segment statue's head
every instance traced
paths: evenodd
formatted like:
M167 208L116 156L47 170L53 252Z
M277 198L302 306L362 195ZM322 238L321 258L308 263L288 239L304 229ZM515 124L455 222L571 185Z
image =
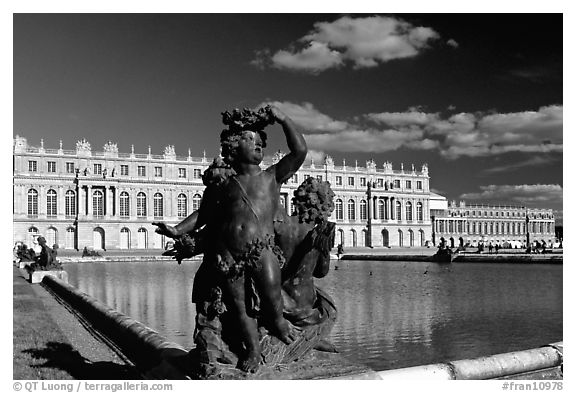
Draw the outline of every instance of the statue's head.
M223 130L220 136L222 151L222 156L226 163L231 164L236 160L239 154L246 154L239 149L242 140L252 141L261 149L266 148L267 135L263 130L268 125L273 123L274 119L271 115L267 106L256 111L246 108L241 111L235 108L231 113L227 111L222 113L222 121L228 128Z
M296 208L294 214L299 217L299 221L309 223L313 222L318 223L327 219L331 214L334 209L334 193L331 188L329 182L325 181L321 181L312 177L308 177L294 192L293 203Z

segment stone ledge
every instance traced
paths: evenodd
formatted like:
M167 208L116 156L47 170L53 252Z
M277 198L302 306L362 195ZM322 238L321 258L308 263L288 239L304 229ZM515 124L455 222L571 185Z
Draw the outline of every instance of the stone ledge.
M42 282L45 276L49 276L57 278L61 280L66 283L68 283L68 273L63 270L53 270L43 271L39 270L28 274L29 280L32 284L36 284Z

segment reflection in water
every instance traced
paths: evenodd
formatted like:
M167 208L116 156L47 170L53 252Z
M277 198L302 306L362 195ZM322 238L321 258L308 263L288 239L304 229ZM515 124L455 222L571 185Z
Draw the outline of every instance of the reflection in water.
M397 368L487 355L531 348L562 340L562 265L462 264L441 265L430 263L361 261L337 261L338 270L332 270L326 278L317 282L332 295L338 307L338 320L332 332L332 339L342 353L377 370ZM139 262L135 263L81 263L64 265L73 286L153 328L170 340L191 348L195 313L191 300L193 277L200 263L194 262L174 263Z

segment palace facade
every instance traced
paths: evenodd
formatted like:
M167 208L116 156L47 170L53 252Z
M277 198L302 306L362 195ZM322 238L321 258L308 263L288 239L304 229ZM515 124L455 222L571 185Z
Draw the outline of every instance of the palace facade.
M13 149L14 169L14 196L13 205L14 241L22 241L30 245L39 234L45 236L49 245L55 244L68 249L134 249L163 248L168 239L155 233L152 221L164 221L173 226L199 208L204 188L201 176L212 160L205 157L177 156L174 146L167 146L162 155L153 155L149 147L147 154L125 153L119 152L116 144L108 142L101 151L93 151L89 142L85 140L78 141L74 150L56 149L45 149L42 140L39 147L28 145L26 138L16 136ZM304 179L310 176L329 181L335 193L335 209L330 219L337 223L337 242L347 247L406 247L425 246L446 233L453 237L463 232L447 232L451 228L468 228L474 221L471 216L463 215L464 226L453 227L456 218L452 207L442 208L445 198L430 192L430 180L427 166L394 169L388 161L378 168L374 161L366 161L365 166L353 165L336 165L329 156L321 163L307 162L281 189L280 202L289 213L293 211L292 200L293 192ZM500 215L488 217L481 222L505 222L504 227L521 217ZM552 237L554 229L552 212L548 210L541 212L552 216L543 220L545 230L551 221ZM283 154L277 153L272 160L262 163L265 167L279 160ZM471 240L476 233L470 232Z

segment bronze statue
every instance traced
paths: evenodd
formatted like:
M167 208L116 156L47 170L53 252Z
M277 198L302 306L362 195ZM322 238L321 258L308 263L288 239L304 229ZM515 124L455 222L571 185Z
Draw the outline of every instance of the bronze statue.
M309 190L299 190L303 199L315 191L314 204L301 203L300 216L288 217L279 203L279 187L299 169L307 153L305 141L291 120L274 106L256 111L245 110L223 113L223 122L229 127L221 133L222 155L204 172L203 179L206 188L199 210L174 227L157 221L157 232L176 239L174 251L169 252L179 260L204 252L203 262L195 277L192 299L197 309L195 336L196 354L204 365L211 368L223 364L234 364L242 371L256 372L261 363L271 365L289 361L301 356L313 346L333 350L332 346L323 342L335 320L336 310L330 298L314 287L312 276L321 277L326 274L329 263L329 251L333 244L334 224L325 220L333 208L330 185L308 184ZM275 121L281 124L291 152L263 172L260 168L266 139L263 128ZM319 193L323 194L323 204L319 202Z

